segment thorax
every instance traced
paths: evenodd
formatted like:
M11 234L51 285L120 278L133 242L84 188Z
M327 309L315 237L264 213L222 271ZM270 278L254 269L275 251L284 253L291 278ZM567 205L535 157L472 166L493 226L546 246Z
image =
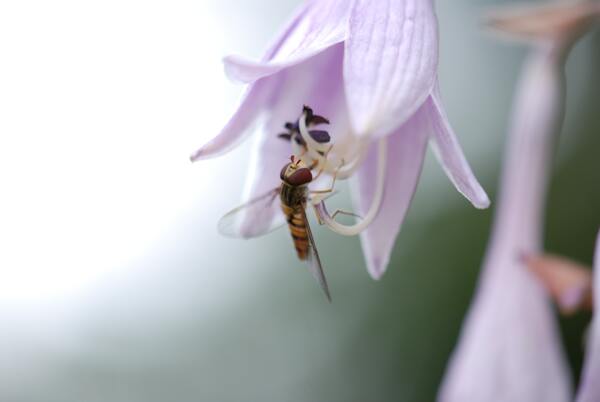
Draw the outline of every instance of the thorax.
M304 207L307 197L307 185L296 186L292 186L284 182L282 182L280 194L281 203L288 208L295 209L299 207Z

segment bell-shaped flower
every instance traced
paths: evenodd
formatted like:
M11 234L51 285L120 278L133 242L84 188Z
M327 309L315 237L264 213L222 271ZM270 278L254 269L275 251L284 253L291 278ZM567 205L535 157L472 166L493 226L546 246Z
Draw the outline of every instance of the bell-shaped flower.
M360 234L369 272L378 279L386 268L395 239L413 196L420 174L427 144L431 144L446 173L456 188L478 208L486 208L490 201L472 173L444 111L437 81L438 49L438 28L432 0L309 0L303 3L275 40L261 61L251 61L232 56L225 58L225 69L230 78L249 84L246 93L238 109L220 133L191 156L194 161L219 155L231 149L253 132L252 128L259 124L245 196L249 200L277 185L279 171L290 155L290 143L278 136L284 123L296 120L303 105L309 105L319 114L327 117L331 124L329 132L334 145L329 151L323 144L304 135L311 156L325 173L341 179L353 177L351 185L355 207L364 220L356 226L347 228L331 219L323 205L319 209L323 222L342 234ZM303 114L304 128L311 129ZM273 218L262 215L261 220Z
M600 400L600 305L600 233L597 239L595 255L594 270L594 281L593 285L594 295L594 315L592 322L586 347L586 355L580 384L576 401L579 402L594 402Z
M596 241L593 275L590 269L563 257L547 255L524 256L524 261L530 269L541 281L543 285L554 299L563 314L570 314L581 309L594 310L594 315L590 328L586 331L585 344L585 360L576 400L578 402L593 402L600 401L600 348L600 232Z
M577 402L591 402L600 401L600 360L600 322L598 316L600 309L600 232L597 237L593 272L587 267L564 257L551 255L523 255L523 262L537 277L543 286L556 303L562 314L569 315L581 310L594 310L594 317L591 324L591 328L586 331L585 343L586 355L582 377L576 399Z
M564 63L570 47L598 15L598 2L565 2L548 5L538 5L494 15L491 25L531 42L532 48L523 70L514 104L495 220L476 295L463 327L459 343L450 361L439 395L440 402L528 402L532 401L565 402L572 400L570 375L549 297L550 292L559 292L564 304L572 303L558 285L553 289L545 289L549 279L541 280L527 266L528 256L539 255L543 249L543 222L547 187L554 155L554 149L563 119L565 94Z

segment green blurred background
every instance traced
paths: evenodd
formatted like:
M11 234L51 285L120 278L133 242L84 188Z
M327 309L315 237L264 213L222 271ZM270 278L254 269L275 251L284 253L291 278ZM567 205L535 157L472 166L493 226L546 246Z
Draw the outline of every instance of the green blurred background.
M280 231L250 242L221 238L216 232L217 217L239 203L250 143L219 159L190 166L186 154L215 134L235 107L240 88L224 81L218 58L230 52L256 57L297 2L290 0L203 0L202 5L191 2L160 3L110 2L103 6L106 16L126 12L123 22L105 25L123 35L136 35L138 46L152 48L159 61L161 50L173 48L191 55L157 68L149 62L148 84L166 82L177 88L165 102L174 105L165 113L158 102L156 114L169 113L155 135L155 144L177 143L159 156L159 148L130 154L130 164L152 169L153 164L169 173L151 177L155 190L187 197L181 204L165 202L143 212L141 230L154 230L158 233L131 258L113 261L113 268L74 292L25 303L1 298L0 308L0 400L10 402L140 402L163 401L184 402L433 401L476 283L494 210L477 211L455 191L429 153L418 191L396 244L388 272L376 283L366 273L358 239L337 236L320 227L314 230L333 295L333 304L326 303L313 280L295 259L287 233ZM509 2L438 1L437 6L440 23L441 53L440 80L448 114L478 177L494 202L513 90L526 49L483 34L480 16L485 7ZM600 225L600 76L600 35L596 30L577 45L567 63L568 107L548 198L546 249L590 264L595 236ZM582 363L582 335L590 316L581 314L560 321L575 378ZM89 260L113 251L100 242L93 244ZM60 270L61 260L47 259L40 271ZM144 34L157 28L166 37L151 43ZM116 196L126 199L138 191L134 182ZM95 18L76 9L64 20ZM176 204L177 209L160 222L156 217ZM158 117L150 110L145 116L150 128ZM173 180L183 190L179 193L167 185ZM85 258L77 263L77 270L87 270ZM216 82L209 92L203 84L210 80ZM14 262L1 272L20 268ZM151 22L140 29L140 18ZM90 213L103 206L91 204Z

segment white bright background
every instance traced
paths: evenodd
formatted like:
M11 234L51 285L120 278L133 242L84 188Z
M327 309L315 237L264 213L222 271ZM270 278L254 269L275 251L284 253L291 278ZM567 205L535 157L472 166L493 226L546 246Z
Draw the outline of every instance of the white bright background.
M215 272L215 262L232 248L215 234L216 216L238 203L243 176L246 154L238 152L234 159L207 162L203 166L191 164L187 155L216 133L234 109L240 89L224 80L220 59L230 50L246 49L255 56L278 25L247 24L262 19L263 13L249 2L225 1L114 1L92 2L68 1L12 1L0 3L0 321L0 401L30 399L52 400L48 392L53 374L73 354L79 356L96 342L86 333L90 327L130 328L130 323L147 323L139 332L151 331L153 322L188 313L192 289L185 289L186 278L192 275L202 292L195 295L193 316L209 317L243 296L243 276L225 268ZM269 15L277 21L285 17L293 5L270 6Z
M225 81L220 60L231 51L255 58L296 4L294 0L108 1L20 1L0 2L0 323L0 401L85 400L104 400L101 393L94 394L94 378L84 381L80 393L68 398L56 390L70 378L69 369L77 374L79 361L93 361L100 367L124 366L136 373L137 364L160 372L160 356L149 360L143 339L154 330L166 338L191 316L212 328L218 317L242 304L273 273L260 262L268 257L288 262L292 252L257 253L287 246L287 238L259 240L253 243L233 243L216 235L215 224L219 215L238 203L245 173L248 144L225 157L192 165L187 155L218 132L235 107L240 88ZM500 150L501 133L487 134L482 126L502 126L507 108L520 53L500 47L489 47L490 41L479 35L478 7L439 1L442 36L441 80L451 117L476 171L482 175L494 170L484 162ZM423 186L428 193L439 187L460 202L435 163L428 161ZM139 340L137 355L121 357L118 334ZM422 220L447 203L447 197L433 197L421 206ZM309 277L280 270L286 281L301 280L314 291ZM479 111L471 113L465 103L478 105ZM479 55L478 63L468 63L474 51ZM506 53L500 66L496 56Z
M0 292L3 302L28 302L68 295L141 257L167 233L177 219L193 208L208 208L223 187L214 185L233 169L227 165L212 165L210 170L191 166L186 155L217 131L231 109L233 92L222 77L220 61L227 42L233 42L219 25L224 20L221 9L208 2L138 2L134 1L98 2L25 2L3 2L0 11L0 93L1 127L0 160L2 196L0 212L2 252L0 256ZM219 169L219 174L208 174Z

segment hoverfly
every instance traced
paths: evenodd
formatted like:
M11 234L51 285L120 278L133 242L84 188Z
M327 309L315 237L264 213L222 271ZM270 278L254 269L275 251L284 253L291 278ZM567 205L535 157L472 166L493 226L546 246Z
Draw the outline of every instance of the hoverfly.
M291 156L290 161L281 170L280 174L281 184L268 192L240 206L229 212L221 218L218 224L219 232L227 236L247 238L258 237L282 226L287 223L298 258L308 264L309 269L321 287L327 299L331 302L331 297L314 239L306 214L306 210L310 193L330 193L332 189L308 192L308 184L313 181L312 167L305 164L301 157ZM300 142L301 138L294 133L297 126L287 122L286 127L290 132L278 136L287 140L294 140L300 145L307 146ZM329 142L329 136L327 132L320 130L312 130L310 135L319 142ZM305 107L305 111L310 111L307 121L316 124L329 123L326 119L320 116L313 115L311 110Z

